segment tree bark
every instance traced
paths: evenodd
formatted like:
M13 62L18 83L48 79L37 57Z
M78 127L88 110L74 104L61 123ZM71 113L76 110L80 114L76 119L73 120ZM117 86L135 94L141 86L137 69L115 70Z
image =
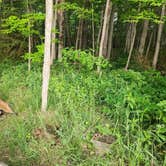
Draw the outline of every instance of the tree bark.
M114 19L115 13L113 8L111 17L110 22L110 28L109 33L108 46L107 55L107 59L110 59L112 48L113 35L114 25Z
M105 37L103 51L103 55L106 59L107 56L107 54L108 46L107 48L108 44L109 35L110 23L110 19L112 7L112 1L111 4L109 5L111 5L108 15L106 28Z
M51 50L51 65L52 65L54 60L56 57L56 41L55 43L56 39L56 34L55 30L56 32L57 22L57 10L55 9L53 10L53 14L52 29L52 35L51 39L52 37ZM57 0L55 0L55 5L57 5Z
M107 0L106 5L104 19L103 27L102 28L102 32L100 44L99 51L99 57L105 56L103 54L105 46L105 44L104 46L105 42L107 31L109 20L110 14L111 12L112 2L109 1L111 0Z
M29 19L28 24L29 30L28 43L28 54L30 55L32 52L32 43L31 30L31 23ZM30 73L31 69L31 60L29 55L28 62L28 70ZM29 0L27 0L27 12L29 15L30 11L29 4Z
M152 31L150 37L149 42L147 48L145 57L147 58L149 54L150 47L152 42L153 34L153 33Z
M28 42L28 54L30 55L32 52L32 42L31 35L29 33ZM28 70L30 73L31 69L31 60L29 56L28 61ZM28 24L30 25L30 21Z
M144 23L143 29L140 42L138 51L140 56L143 56L145 47L146 40L148 31L149 21L150 20L145 20Z
M163 21L159 24L158 29L157 39L156 46L153 60L153 64L152 65L155 70L157 66L158 59L160 48L161 37L163 29L163 24L164 26L163 19L164 15L165 17L165 4L163 4L162 8L160 21Z
M61 9L58 11L59 15L58 13L59 21L59 38L58 53L58 60L61 60L62 58L62 51L64 42L63 41L63 31L64 17L64 13L62 9ZM65 1L63 0L59 0L59 3L63 3Z
M48 94L48 90L50 75L50 71L51 55L51 35L52 29L53 13L53 0L46 0L46 12L45 29L45 43L44 56L43 73L42 92L42 100L41 111L44 112L46 111L47 107Z
M82 43L82 35L83 31L82 33L83 29L83 20L80 18L78 27L77 32L76 43L76 47L75 45L76 50L79 49L81 49Z
M103 21L104 11L102 9L100 21L100 25L98 33L97 42L97 49L95 50L97 50L96 54L99 54L98 50L99 52L98 48L100 43L102 30Z
M99 57L102 57L103 56L103 52L105 40L106 39L105 36L106 38L107 27L111 11L112 6L112 2L109 1L111 0L107 0L106 3L105 12L104 16L104 20L103 24L101 37L99 51ZM99 73L101 69L99 65L97 68L98 73Z
M126 53L129 53L131 44L131 35L132 27L132 23L129 23L128 27L127 25L128 29L126 37L125 50Z
M131 23L132 31L132 35L131 33L132 38L131 43L129 54L126 66L125 65L125 70L128 70L129 65L131 58L132 52L134 47L136 34L136 29L137 23Z

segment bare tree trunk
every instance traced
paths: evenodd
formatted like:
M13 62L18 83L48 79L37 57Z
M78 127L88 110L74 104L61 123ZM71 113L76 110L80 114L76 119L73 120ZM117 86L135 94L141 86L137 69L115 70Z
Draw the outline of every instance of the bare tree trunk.
M147 48L145 57L147 58L149 54L150 47L152 42L153 34L153 33L152 31L150 37L149 42Z
M32 45L31 41L32 43L31 35L29 33L28 42L28 54L30 55L32 52ZM29 56L28 61L28 70L30 73L31 69L31 60ZM28 24L30 24L29 22Z
M132 37L130 49L128 58L127 63L125 67L125 70L128 70L129 65L131 58L132 52L134 47L136 34L136 29L137 23L131 23L132 29Z
M103 56L103 54L104 42L106 33L108 20L111 9L111 4L113 4L109 1L111 0L107 0L106 5L104 19L103 27L102 28L102 32L100 44L99 51L99 57Z
M143 56L144 51L145 47L145 46L147 35L149 23L149 20L145 20L144 23L143 29L140 42L138 51L140 56Z
M111 51L112 51L112 47L113 35L114 23L114 19L115 13L113 8L111 17L110 22L110 28L109 33L108 46L107 55L107 59L110 59Z
M57 11L55 8L53 11L53 15L52 30L52 37L51 52L51 66L53 63L53 61L56 57L56 42L55 44L56 38L56 34L57 20ZM57 5L57 0L55 0L55 5Z
M104 11L102 10L101 14L100 25L100 26L97 39L97 49L95 50L97 50L96 54L100 54L97 52L99 51L98 48L100 42L102 30L103 22Z
M59 38L58 53L58 59L61 60L62 59L62 55L63 43L64 43L63 40L63 29L64 17L63 13L64 15L64 13L62 9L60 9L58 13L59 13L59 17L58 15L59 19ZM59 0L59 3L63 3L65 1L63 0Z
M53 13L53 0L47 0L45 1L46 5L46 12L45 29L45 43L44 56L43 73L42 91L42 100L41 111L44 112L46 111L47 107L48 94L48 90L50 75L50 71L51 55L51 35L52 29Z
M65 44L67 45L64 45L70 47L72 44L72 40L70 36L70 25L68 16L65 12L65 32L66 36L65 34L66 38L66 43Z
M109 1L111 0L107 0L105 12L104 21L103 26L101 39L100 43L99 52L99 56L106 56L107 43L108 39L108 33L109 23L110 17L112 6L112 2Z
M112 7L112 3L111 1L111 5L108 15L106 28L105 37L103 51L103 55L106 59L107 55L108 46L107 48L108 45L109 33L110 26L109 28L110 25L109 22L110 24L110 19Z
M93 9L92 16L92 43L93 55L94 57L95 51L95 31L94 18L94 6L92 2L92 11Z
M82 44L82 48L85 49L87 48L87 44L88 36L87 32L88 30L88 23L85 19L84 22L84 26L83 31Z
M162 22L161 22L158 27L158 30L157 39L155 51L153 60L153 64L152 65L155 70L157 66L157 64L159 53L160 47L161 37L163 29L163 27L164 23ZM163 17L165 16L165 4L163 4L162 8L160 21L163 21Z
M112 2L109 1L111 0L107 0L106 3L105 11L104 20L103 24L101 37L99 51L99 57L102 57L103 55L104 41L106 36L104 35L106 35L108 20L109 22L109 16L111 12ZM98 65L98 69L97 67L98 72L100 72L100 68Z
M83 29L83 20L81 19L80 18L78 27L77 31L76 44L75 49L76 47L76 50L81 48L82 44L82 35L83 31L82 33Z
M76 42L75 48L77 51L78 47L79 39L79 34L80 30L81 20L79 20L79 23L77 31Z
M81 25L80 29L79 42L79 49L83 48L82 47L82 41L83 29L83 23L84 23L82 19L81 20Z
M126 37L125 50L125 52L129 53L131 44L131 35L132 27L132 23L129 23L128 27L127 25L128 29Z
M30 55L32 52L32 40L30 32L31 32L31 23L29 19L28 24L29 30L28 43L28 54ZM31 60L29 55L28 62L28 70L30 73L31 69ZM27 12L29 15L30 11L29 4L29 0L27 0Z

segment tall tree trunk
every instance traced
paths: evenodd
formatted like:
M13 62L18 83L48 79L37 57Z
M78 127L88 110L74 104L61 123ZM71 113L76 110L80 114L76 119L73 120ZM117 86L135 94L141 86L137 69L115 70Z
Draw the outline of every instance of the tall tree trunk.
M104 14L104 10L102 10L101 15L100 21L100 25L98 33L97 42L96 54L100 54L99 53L98 50L99 52L98 48L100 43L102 31L103 19Z
M140 56L143 56L144 52L145 46L147 35L149 23L149 20L145 20L144 23L143 29L140 42L138 51Z
M76 50L81 48L82 44L82 35L83 31L82 33L83 29L83 20L80 18L78 27L77 32L76 43L76 47L75 45Z
M51 39L52 37L51 50L51 66L53 63L53 61L56 57L56 41L55 43L56 39L56 34L57 20L57 9L54 9L53 11L53 15L52 30L52 35ZM55 0L55 5L57 5L57 0Z
M149 54L150 47L152 42L153 34L153 33L152 31L150 37L149 42L147 48L145 57L147 58Z
M31 23L29 19L28 24L29 30L28 43L28 54L30 55L32 52L32 43L31 30ZM30 73L31 67L31 59L29 55L28 62L28 70ZM27 0L27 13L29 14L30 13L29 0Z
M107 26L109 19L111 11L112 4L113 3L109 1L111 0L107 0L106 3L105 12L103 25L102 29L102 33L101 38L99 50L99 57L102 57L103 55L105 39L107 30ZM98 66L97 71L100 72L100 66Z
M114 19L115 13L113 8L111 17L110 22L110 26L109 33L108 46L107 55L107 59L110 59L111 51L112 51L112 47L113 35L114 23Z
M159 55L160 45L162 32L164 23L163 24L163 18L165 15L165 4L163 4L162 8L160 21L162 21L159 25L158 28L157 40L156 45L154 56L153 60L153 64L152 65L155 70L157 66L158 57Z
M64 14L63 9L61 9L57 12L59 13L58 18L59 16L59 38L58 53L58 59L61 60L62 58L62 51L64 42L63 41L63 30L64 18ZM63 3L65 1L63 0L59 0L59 3Z
M136 34L136 29L137 23L131 23L132 29L132 34L131 35L132 37L130 49L128 58L125 68L125 70L128 70L129 65L131 58L132 52L134 47Z
M83 19L81 19L81 24L79 38L79 49L83 48L82 47L82 42L83 28L83 22L84 24Z
M28 42L28 54L30 55L32 52L32 39L30 34L29 33ZM30 73L31 69L31 58L29 56L28 61L28 70ZM29 25L30 27L30 22L28 23Z
M128 27L127 25L128 28L126 37L125 50L126 53L129 53L131 44L131 37L132 27L132 23L129 23Z
M102 31L101 42L100 40L99 54L100 58L102 56L106 56L106 51L105 51L107 47L107 41L108 37L107 39L108 33L108 28L111 10L112 6L112 2L109 1L111 0L107 0L106 5L105 11L104 20Z
M103 51L103 55L106 59L107 56L107 54L108 46L107 48L108 44L109 35L110 23L110 19L112 7L112 1L111 3L111 7L108 14L107 22L105 36L104 44Z
M48 89L50 76L50 71L51 55L51 35L52 29L53 13L53 0L46 0L46 12L45 29L45 43L44 56L43 73L42 91L42 100L41 111L45 112L47 108L48 93Z
M92 16L92 45L93 53L93 57L95 54L95 31L94 18L94 6L92 2L92 11L93 9Z
M66 39L65 48L66 46L69 47L72 45L72 40L70 34L71 34L70 31L70 27L69 18L66 12L65 14L65 32L66 36L65 34Z

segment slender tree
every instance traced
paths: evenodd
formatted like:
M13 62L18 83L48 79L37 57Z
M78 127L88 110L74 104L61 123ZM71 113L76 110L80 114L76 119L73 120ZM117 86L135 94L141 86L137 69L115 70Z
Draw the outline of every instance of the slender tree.
M109 22L110 15L111 11L112 3L110 0L107 0L106 3L105 11L104 20L103 24L101 37L99 51L99 57L103 56L104 47L106 46L104 46L107 32L107 30Z
M144 23L143 29L141 37L138 51L140 56L143 56L144 51L145 47L146 40L148 31L149 21L150 20L145 20Z
M132 25L132 29L131 34L132 38L130 47L128 59L125 67L125 70L128 70L129 65L131 58L131 57L133 50L135 42L136 33L136 29L137 23L133 22L135 23L131 23Z
M161 16L160 20L161 22L158 27L158 31L156 45L154 56L153 60L153 64L152 65L155 70L157 66L158 59L160 48L161 37L163 29L164 24L163 19L165 15L165 2L162 6Z
M64 43L63 40L63 32L64 26L63 28L64 20L64 14L63 9L59 9L58 13L58 17L59 29L59 38L58 53L58 59L61 60L62 56L62 51ZM59 4L64 3L64 0L59 0L59 2L58 0Z
M44 56L43 73L42 91L42 104L41 109L44 113L46 111L47 107L48 94L48 90L50 74L51 55L51 39L52 29L53 13L53 0L46 0L46 12L45 29L45 43Z
M111 54L112 50L113 36L114 24L114 20L115 12L113 8L112 11L110 22L109 33L108 45L107 48L108 46L107 50L108 48L107 53L107 57L106 55L107 59L110 59Z
M54 9L53 11L53 15L52 30L52 37L51 52L51 64L53 64L53 61L56 57L56 41L55 43L56 39L56 35L57 21L57 9ZM57 5L57 0L55 0L55 3L53 4Z

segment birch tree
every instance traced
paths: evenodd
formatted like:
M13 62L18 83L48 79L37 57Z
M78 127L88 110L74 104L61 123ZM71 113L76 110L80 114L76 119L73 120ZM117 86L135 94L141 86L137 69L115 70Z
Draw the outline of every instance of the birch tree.
M46 0L46 12L45 29L45 41L44 56L43 73L42 91L42 100L41 111L44 112L46 111L47 107L48 93L48 89L50 76L50 72L51 56L51 39L52 29L53 13L53 0Z

